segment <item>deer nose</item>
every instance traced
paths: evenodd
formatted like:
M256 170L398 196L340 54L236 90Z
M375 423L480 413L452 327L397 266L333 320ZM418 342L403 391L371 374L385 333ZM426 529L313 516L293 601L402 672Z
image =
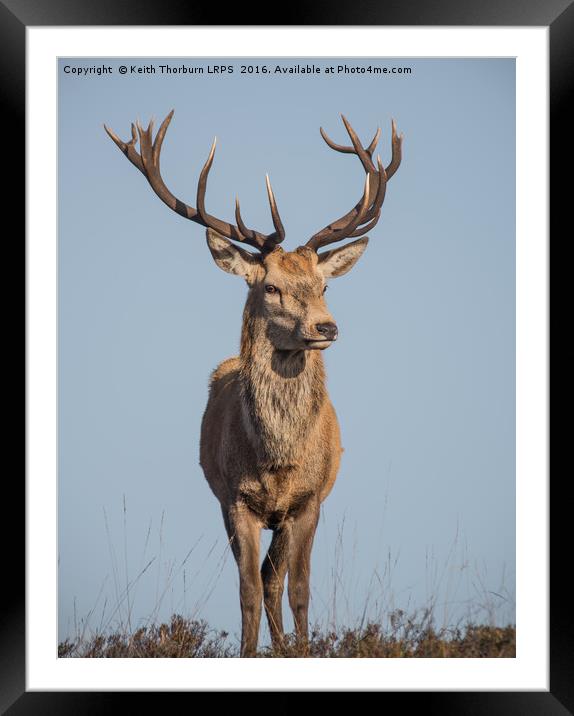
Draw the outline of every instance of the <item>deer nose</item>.
M337 339L338 333L338 329L336 324L332 322L328 322L324 323L320 323L315 326L317 331L321 334L328 340L333 341Z

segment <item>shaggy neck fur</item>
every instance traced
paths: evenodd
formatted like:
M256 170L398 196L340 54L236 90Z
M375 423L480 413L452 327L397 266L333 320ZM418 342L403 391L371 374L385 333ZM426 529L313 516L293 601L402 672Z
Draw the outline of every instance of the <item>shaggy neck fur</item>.
M323 359L320 351L278 351L266 336L266 322L264 318L253 314L248 301L244 311L240 354L241 362L240 373L243 419L250 440L257 454L259 464L263 467L270 469L297 465L307 439L326 398L325 375Z

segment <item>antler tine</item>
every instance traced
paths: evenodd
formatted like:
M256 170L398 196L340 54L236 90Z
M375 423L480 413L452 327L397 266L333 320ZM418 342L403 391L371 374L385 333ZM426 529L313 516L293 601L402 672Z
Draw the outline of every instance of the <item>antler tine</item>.
M340 114L351 141L354 149L354 153L358 156L366 172L375 171L371 158L362 145L356 133L344 115Z
M348 235L348 238L353 238L362 236L366 234L372 228L378 223L380 216L380 209L369 223L353 232Z
M326 143L334 150L343 153L356 153L354 146L348 146L340 145L331 140L321 126L320 128L320 133ZM378 142L382 130L378 128L373 139L368 147L365 151L371 156Z
M275 244L281 243L285 237L285 231L278 211L276 202L269 178L268 174L266 174L266 185L273 222L275 229L275 236L273 240Z
M127 142L125 142L118 137L113 131L104 124L104 128L109 137L111 138L118 147L135 166L145 175L145 172L141 158L134 147L137 142L137 133L135 125L131 123L132 139Z
M153 120L150 120L147 129L144 130L138 119L136 126L139 137L140 145L140 153L146 173L149 180L150 173L155 173L153 169L157 170L156 162L155 164L154 160L152 136L153 124Z
M343 153L355 153L353 146L348 146L340 145L332 141L325 132L321 126L320 131L321 135L328 146L336 151Z
M242 219L240 211L240 206L239 199L240 198L236 197L235 204L235 216L238 227L240 231L244 237L251 237L253 231L247 228Z
M392 158L390 164L386 167L387 178L390 179L398 169L400 165L402 157L402 143L404 136L402 133L397 136L395 119L392 119Z
M163 121L156 135L153 145L153 156L154 162L159 168L159 164L161 149L162 144L166 133L172 118L174 114L174 110L172 109Z
M207 180L214 158L216 147L217 139L215 136L207 159L200 173L197 188L196 202L197 204L197 210L203 222L208 226L214 228L209 220L210 218L205 209L205 196L207 184Z
M376 168L373 163L372 154L379 140L381 131L379 127L368 147L364 148L358 136L344 115L341 116L352 143L352 147L335 144L321 128L321 134L328 145L337 151L357 154L367 174L366 189L360 202L355 205L351 211L312 236L307 245L317 250L324 246L348 237L356 237L361 236L376 225L380 217L382 205L384 201L388 179L395 173L401 163L402 136L397 136L395 121L392 121L392 159L386 171L378 155Z
M372 157L373 152L379 140L381 132L381 128L379 127L378 127L374 136L373 139L369 145L366 150L368 154Z

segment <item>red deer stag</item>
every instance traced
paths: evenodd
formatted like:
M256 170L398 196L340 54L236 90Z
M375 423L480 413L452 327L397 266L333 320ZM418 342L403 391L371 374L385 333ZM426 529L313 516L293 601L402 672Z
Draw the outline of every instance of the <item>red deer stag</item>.
M229 358L218 366L211 376L208 402L201 425L200 462L209 485L220 502L225 526L239 570L242 623L241 656L255 655L263 601L274 646L280 646L283 637L282 598L285 577L288 572L288 594L297 636L304 644L308 634L310 556L321 505L334 485L342 452L338 422L326 388L322 352L337 339L338 330L324 299L327 280L347 273L366 249L368 237L320 253L318 249L347 238L361 237L378 223L388 181L400 166L402 138L392 122L392 158L385 170L379 156L374 164L373 153L380 135L380 128L366 149L347 120L342 116L352 146L337 145L320 129L322 137L333 150L357 155L367 175L361 200L349 211L312 236L305 244L288 253L279 246L285 234L268 176L266 180L274 231L266 235L244 225L237 199L234 225L210 215L205 208L206 184L215 153L215 141L200 174L195 209L175 197L165 185L160 172L160 152L173 110L152 138L153 122L146 128L132 124L132 139L124 142L105 126L107 133L124 154L142 172L159 198L180 215L207 228L207 242L215 263L224 271L244 277L249 289L244 311L239 356ZM264 528L274 531L270 547L260 568L260 530ZM237 244L246 244L258 250L254 254ZM135 149L139 138L140 152Z

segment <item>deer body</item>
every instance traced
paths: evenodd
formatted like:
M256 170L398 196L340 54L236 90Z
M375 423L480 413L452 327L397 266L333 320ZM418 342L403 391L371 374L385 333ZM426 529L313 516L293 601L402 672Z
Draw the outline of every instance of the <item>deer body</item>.
M314 235L305 245L286 253L279 245L285 235L268 178L267 189L275 231L268 236L246 228L236 202L236 225L229 224L207 214L204 203L207 178L214 156L215 142L199 178L196 209L181 202L166 187L159 172L159 154L173 112L165 119L152 142L152 124L146 129L132 125L132 140L125 143L106 127L106 131L131 162L145 175L157 195L177 213L207 227L207 242L215 263L224 271L244 277L250 289L243 314L240 354L221 363L211 375L208 401L201 425L200 462L209 486L220 502L224 523L239 570L242 623L241 656L253 656L256 652L262 605L265 609L274 646L281 644L283 633L281 604L285 579L288 574L288 594L298 639L307 640L311 550L322 504L336 481L342 449L337 418L327 392L322 352L337 339L338 329L326 305L324 295L328 279L346 274L364 252L368 241L366 237L321 253L317 249L348 237L362 236L378 221L388 179L399 168L402 144L393 124L391 162L385 171L378 157L376 168L371 158L380 131L365 150L348 122L343 118L353 146L337 146L320 130L325 140L336 151L357 154L366 172L365 188L360 202L349 212ZM260 566L260 532L262 528L274 531L268 553ZM250 253L233 241L255 246L259 253ZM139 135L141 155L134 149Z
M325 385L325 369L320 349L307 349L306 343L325 342L313 327L333 323L323 300L324 279L316 269L316 253L301 248L289 255L277 247L248 279L252 284L244 311L240 355L221 364L212 376L208 403L201 426L200 461L207 480L221 504L225 524L240 571L240 596L243 618L242 654L253 655L256 647L262 600L266 609L273 643L279 643L283 632L281 606L284 579L289 567L289 596L298 635L306 637L311 547L321 504L335 483L341 451L338 422ZM273 529L274 536L268 553L260 569L259 538L261 528ZM221 238L211 234L208 239L215 259ZM276 289L269 295L264 288L270 285Z
M277 414L272 393L260 403L249 404L244 394L246 374L240 358L227 360L214 372L201 432L200 461L208 483L220 502L226 528L240 572L240 597L243 621L242 638L242 654L249 657L255 653L261 613L261 605L264 600L273 642L280 643L283 631L281 608L283 585L291 554L291 570L289 576L289 600L293 611L298 635L306 637L311 547L321 504L334 484L339 464L340 449L338 424L331 404L325 393L319 407L305 402L307 415L296 401L299 393L307 394L307 385L290 391L283 404L285 410L297 406L294 412L310 430L303 439L298 428L290 434L283 429L293 428L292 422ZM250 410L254 408L261 415L268 413L274 416L274 425L263 439L257 435L257 422L251 419ZM262 569L260 565L259 538L261 528L273 529L273 539ZM287 379L279 377L274 379L278 392ZM308 376L299 376L294 379L300 383L308 381ZM315 369L306 367L304 373Z

